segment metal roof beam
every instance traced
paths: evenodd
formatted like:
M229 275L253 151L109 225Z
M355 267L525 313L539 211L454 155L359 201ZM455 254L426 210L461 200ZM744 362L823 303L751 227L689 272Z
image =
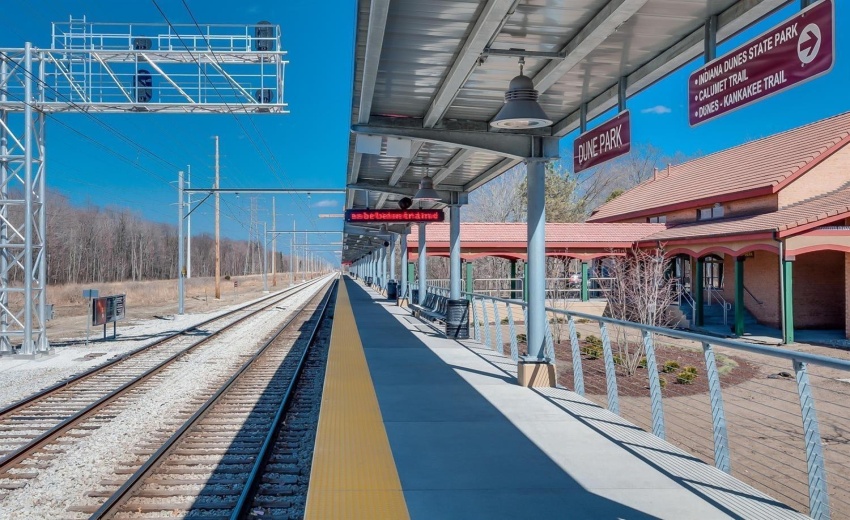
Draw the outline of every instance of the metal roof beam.
M603 42L621 25L646 4L648 0L612 0L599 11L588 24L584 26L568 44L561 50L560 54L564 55L566 59L550 61L533 79L535 87L538 91L543 92L549 89L565 74L587 57L587 55Z
M521 159L532 156L532 144L536 136L510 133L460 131L396 126L392 127L371 125L352 125L352 131L357 133L398 137L456 146ZM559 153L558 144L558 138L550 137L541 137L544 143L544 158L557 158Z
M456 153L446 164L433 178L434 187L438 185L442 182L453 172L465 162L468 158L474 154L474 151L470 149L462 149Z
M376 81L385 32L390 0L371 0L367 33L366 48L364 58L364 70L361 82L361 88L357 119L358 123L364 124L369 122ZM353 157L351 170L349 174L349 182L356 182L359 175L361 155L355 151Z
M463 191L470 192L502 174L504 172L522 162L523 161L517 159L505 158L480 175L475 179L463 187Z
M462 86L476 65L481 54L492 39L500 30L514 5L515 0L489 0L483 8L471 31L433 100L424 118L424 127L429 128L435 126L443 117Z
M394 170L388 182L390 186L395 186L403 176L409 166L421 149L424 144L422 141L414 141L411 145L411 152L410 157L401 157Z
M389 186L380 181L368 181L362 180L355 184L349 184L346 188L351 189L366 190L377 193L384 193L397 195L411 197L418 191L418 185L407 184L394 186ZM457 193L466 191L460 186L453 186L443 185L436 191L448 201L450 197L450 193Z
M626 91L628 95L634 95L683 66L690 61L703 55L705 33L701 26L626 77ZM718 15L717 42L730 37L790 2L790 0L740 0ZM619 85L615 82L612 86L588 102L588 117L594 117L617 105ZM553 125L552 130L554 135L563 136L579 127L581 111L577 110Z

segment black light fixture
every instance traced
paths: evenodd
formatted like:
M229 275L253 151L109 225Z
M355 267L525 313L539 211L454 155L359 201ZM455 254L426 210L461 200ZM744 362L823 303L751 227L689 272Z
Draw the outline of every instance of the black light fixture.
M520 69L520 74L512 79L505 95L505 103L497 115L489 124L493 127L503 129L529 129L547 127L552 125L553 121L549 119L538 102L538 91L534 89L533 80L523 75L524 58L520 57L519 61Z
M418 190L412 200L425 201L439 201L441 198L437 191L433 188L433 180L427 175L421 179Z

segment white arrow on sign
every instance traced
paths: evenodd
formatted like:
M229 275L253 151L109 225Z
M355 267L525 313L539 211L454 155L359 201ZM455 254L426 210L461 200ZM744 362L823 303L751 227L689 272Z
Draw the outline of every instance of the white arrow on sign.
M820 28L816 24L812 23L806 26L801 33L798 42L797 51L799 59L803 64L807 64L813 61L817 55L822 41Z

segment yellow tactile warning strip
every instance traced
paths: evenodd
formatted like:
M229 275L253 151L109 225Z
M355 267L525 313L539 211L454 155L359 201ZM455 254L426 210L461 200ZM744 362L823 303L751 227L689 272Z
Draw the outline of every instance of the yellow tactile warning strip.
M344 279L340 283L335 307L331 339L305 513L306 520L359 519L378 520L382 519L403 520L409 517L401 486L347 291Z

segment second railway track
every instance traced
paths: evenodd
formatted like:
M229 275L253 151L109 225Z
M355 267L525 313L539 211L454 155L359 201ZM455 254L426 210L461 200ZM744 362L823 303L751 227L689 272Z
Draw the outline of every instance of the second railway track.
M298 466L290 451L298 446L298 434L310 433L311 427L295 419L284 434L279 433L287 406L293 396L302 367L307 366L307 378L320 385L317 373L323 366L321 359L308 363L310 348L322 326L327 311L332 305L335 284L323 295L319 295L277 333L163 443L156 438L143 445L155 451L148 459L131 458L118 469L118 474L138 468L125 482L120 478L102 482L102 488L88 494L92 497L108 497L90 518L144 518L150 515L174 517L235 518L246 516L249 509L284 510L300 506L293 501L297 484L304 488L303 469ZM282 444L288 445L288 456L274 449ZM82 506L73 509L85 512L95 510L93 506Z
M180 331L101 366L90 370L0 410L0 478L21 480L35 477L53 455L44 451L63 435L79 437L98 427L98 421L109 421L113 415L103 409L118 400L177 360L224 332L300 293L315 284L310 283L244 306L206 321L191 328ZM38 454L38 461L31 460L34 454ZM6 488L17 486L5 484Z

